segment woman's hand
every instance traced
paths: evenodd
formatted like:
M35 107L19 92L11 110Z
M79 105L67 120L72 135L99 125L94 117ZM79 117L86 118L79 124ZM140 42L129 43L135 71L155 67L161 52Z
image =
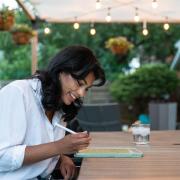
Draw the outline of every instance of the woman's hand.
M64 180L66 180L70 179L74 177L76 173L76 168L72 160L72 159L67 156L63 155L61 155L61 160L59 170L60 168L61 173L64 178Z
M58 150L60 154L71 154L79 151L79 150L87 148L89 144L91 139L88 133L86 132L81 132L83 133L71 134L67 135L62 139L55 142L54 142L56 147Z

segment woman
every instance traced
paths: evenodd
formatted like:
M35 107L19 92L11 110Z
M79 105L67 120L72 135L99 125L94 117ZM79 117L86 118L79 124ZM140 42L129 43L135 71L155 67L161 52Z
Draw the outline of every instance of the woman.
M90 87L94 85L99 86L103 85L105 82L105 76L103 71L94 55L88 48L81 46L72 46L64 49L55 56L51 61L48 67L45 71L37 71L35 75L30 79L22 80L18 80L13 82L1 89L0 94L0 134L0 180L13 180L38 179L46 177L52 172L56 165L58 165L61 172L66 180L75 175L75 167L71 159L63 154L76 153L79 150L86 148L89 144L91 139L88 134L89 133L84 132L65 136L65 131L56 126L57 123L62 125L66 122L71 120L76 116L78 111L82 104L81 98L83 98Z

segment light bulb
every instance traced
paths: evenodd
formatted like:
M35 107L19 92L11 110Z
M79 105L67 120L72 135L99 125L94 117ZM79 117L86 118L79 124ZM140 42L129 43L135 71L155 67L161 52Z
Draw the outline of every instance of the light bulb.
M137 13L134 17L134 21L137 22L141 21L140 20L140 18L138 14Z
M96 9L100 9L101 8L101 4L100 0L97 0L96 3Z
M168 23L165 23L163 27L164 27L165 30L168 30L170 26L169 25Z
M111 21L111 16L109 15L106 16L106 21L109 22Z
M90 30L90 34L93 35L97 34L96 33L96 32L95 28L91 28Z
M107 22L110 22L111 21L111 17L110 12L111 8L109 7L108 6L108 10L106 18L105 18Z
M44 33L46 34L50 34L51 32L50 28L49 27L45 27L47 28L44 28Z
M157 0L153 0L152 2L152 6L155 10L158 6Z
M148 31L145 27L145 30L144 28L142 32L144 36L147 36L148 35Z
M73 24L74 29L79 29L79 22L78 24L77 22Z
M135 14L134 19L135 22L139 22L140 20L140 18L138 12L138 8L136 6L135 10Z

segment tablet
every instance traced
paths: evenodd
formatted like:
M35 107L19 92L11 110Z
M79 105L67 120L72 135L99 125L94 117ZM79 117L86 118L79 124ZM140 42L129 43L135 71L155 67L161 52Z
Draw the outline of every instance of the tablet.
M95 148L90 148L82 150L81 150L75 154L75 157L90 158L132 158L143 157L143 152L135 148L127 148L119 147L114 148L108 147L103 147L101 148L97 147Z

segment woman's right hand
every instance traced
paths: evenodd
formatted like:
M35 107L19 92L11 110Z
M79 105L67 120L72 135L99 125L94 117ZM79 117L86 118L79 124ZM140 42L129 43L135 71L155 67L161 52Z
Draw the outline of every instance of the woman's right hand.
M74 153L80 150L87 148L89 144L91 139L88 133L86 132L80 132L82 133L72 134L67 135L62 139L57 141L56 140L55 145L57 149L58 147L59 153L68 154Z

